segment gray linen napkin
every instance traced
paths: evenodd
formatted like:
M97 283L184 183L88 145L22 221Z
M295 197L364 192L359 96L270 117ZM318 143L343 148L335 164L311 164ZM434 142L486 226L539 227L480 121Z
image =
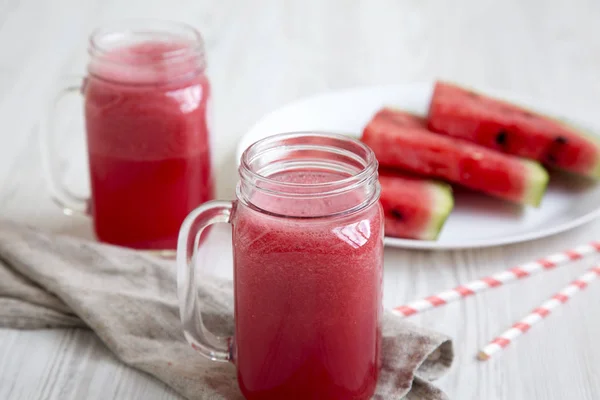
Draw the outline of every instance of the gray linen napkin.
M175 266L172 262L127 249L42 233L31 228L0 220L0 327L27 329L88 327L126 364L155 376L189 399L243 399L237 384L234 365L205 360L186 343L181 330L176 295ZM387 313L384 320L383 364L375 399L388 400L400 399L437 400L447 399L446 395L430 383L449 369L453 359L452 342L446 337L405 322ZM217 333L227 334L232 332L232 282L205 277L198 295L202 298L204 317L208 326Z

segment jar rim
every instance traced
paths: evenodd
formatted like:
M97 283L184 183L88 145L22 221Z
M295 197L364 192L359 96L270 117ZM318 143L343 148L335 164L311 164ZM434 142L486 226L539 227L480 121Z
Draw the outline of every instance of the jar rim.
M356 139L346 135L324 131L294 131L272 135L255 142L244 151L240 159L239 173L242 180L247 181L253 181L253 187L264 186L260 190L276 194L282 194L293 198L297 193L299 197L310 197L307 192L312 192L314 197L321 196L336 195L352 189L366 182L378 173L378 163L374 153L368 146ZM266 151L278 148L270 146L278 142L292 140L300 138L329 139L356 146L364 155L356 154L357 158L362 159L364 166L356 173L341 179L317 183L307 183L285 182L271 178L254 170L251 165L254 159L261 156ZM266 187L277 187L277 190L263 189Z
M127 19L103 25L93 30L89 37L88 44L88 50L91 55L104 55L113 50L101 41L110 36L112 41L123 40L127 35L154 34L159 34L170 35L186 41L189 46L164 51L161 55L160 63L171 62L178 62L184 57L188 57L191 55L202 57L204 56L204 41L200 32L191 25L186 23L167 20L155 19ZM118 62L126 63L125 61L111 60L111 62L120 63ZM135 59L135 55L131 58Z

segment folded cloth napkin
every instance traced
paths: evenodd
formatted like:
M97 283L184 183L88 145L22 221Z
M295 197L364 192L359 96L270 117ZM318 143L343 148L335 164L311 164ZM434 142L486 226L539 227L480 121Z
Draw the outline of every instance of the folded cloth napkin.
M176 294L175 266L173 262L132 250L43 233L31 228L0 220L0 327L23 329L86 327L92 330L124 363L153 375L189 399L243 399L237 385L235 367L226 363L217 363L204 359L186 343L181 329ZM384 316L383 363L375 399L387 400L400 399L439 400L448 398L430 382L449 370L453 358L452 342L446 337L405 322L390 314ZM199 291L206 323L216 333L227 334L232 332L232 282L205 277Z

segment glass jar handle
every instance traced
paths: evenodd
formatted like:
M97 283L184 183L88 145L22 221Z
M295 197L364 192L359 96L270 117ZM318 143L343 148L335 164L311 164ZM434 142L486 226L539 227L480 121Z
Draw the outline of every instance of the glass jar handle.
M63 82L62 87L55 96L40 126L41 157L44 175L51 194L52 199L63 211L67 215L89 215L88 210L89 199L84 197L79 196L71 191L62 181L63 167L58 155L54 149L53 142L57 134L56 123L56 118L59 102L68 95L75 93L81 93L84 78L72 76L63 78Z
M203 323L201 315L196 284L196 258L201 236L204 230L209 226L216 223L230 223L233 210L233 203L229 201L210 201L200 206L190 213L184 221L181 227L178 240L177 255L177 280L180 314L185 338L193 348L209 359L216 361L233 361L232 345L232 337L219 337L207 330Z

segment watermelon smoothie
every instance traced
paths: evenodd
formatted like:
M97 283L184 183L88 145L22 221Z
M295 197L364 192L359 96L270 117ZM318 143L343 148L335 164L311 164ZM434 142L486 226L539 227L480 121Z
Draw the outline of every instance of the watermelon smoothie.
M209 82L204 73L203 55L191 42L153 39L96 51L93 55L84 87L86 124L92 195L91 208L97 237L100 241L141 249L175 249L179 226L188 213L200 204L213 198L213 186L206 110L210 92Z
M294 188L287 188L284 196L272 194L277 191L272 186L270 194L255 190L244 200L238 201L234 211L233 231L236 330L234 341L239 386L248 400L303 399L370 399L374 392L378 374L380 351L382 300L383 223L381 207L377 201L352 212L346 211L364 201L364 187L335 196L293 198ZM339 181L349 176L339 172L305 169L278 173L269 177L277 182L313 185Z

